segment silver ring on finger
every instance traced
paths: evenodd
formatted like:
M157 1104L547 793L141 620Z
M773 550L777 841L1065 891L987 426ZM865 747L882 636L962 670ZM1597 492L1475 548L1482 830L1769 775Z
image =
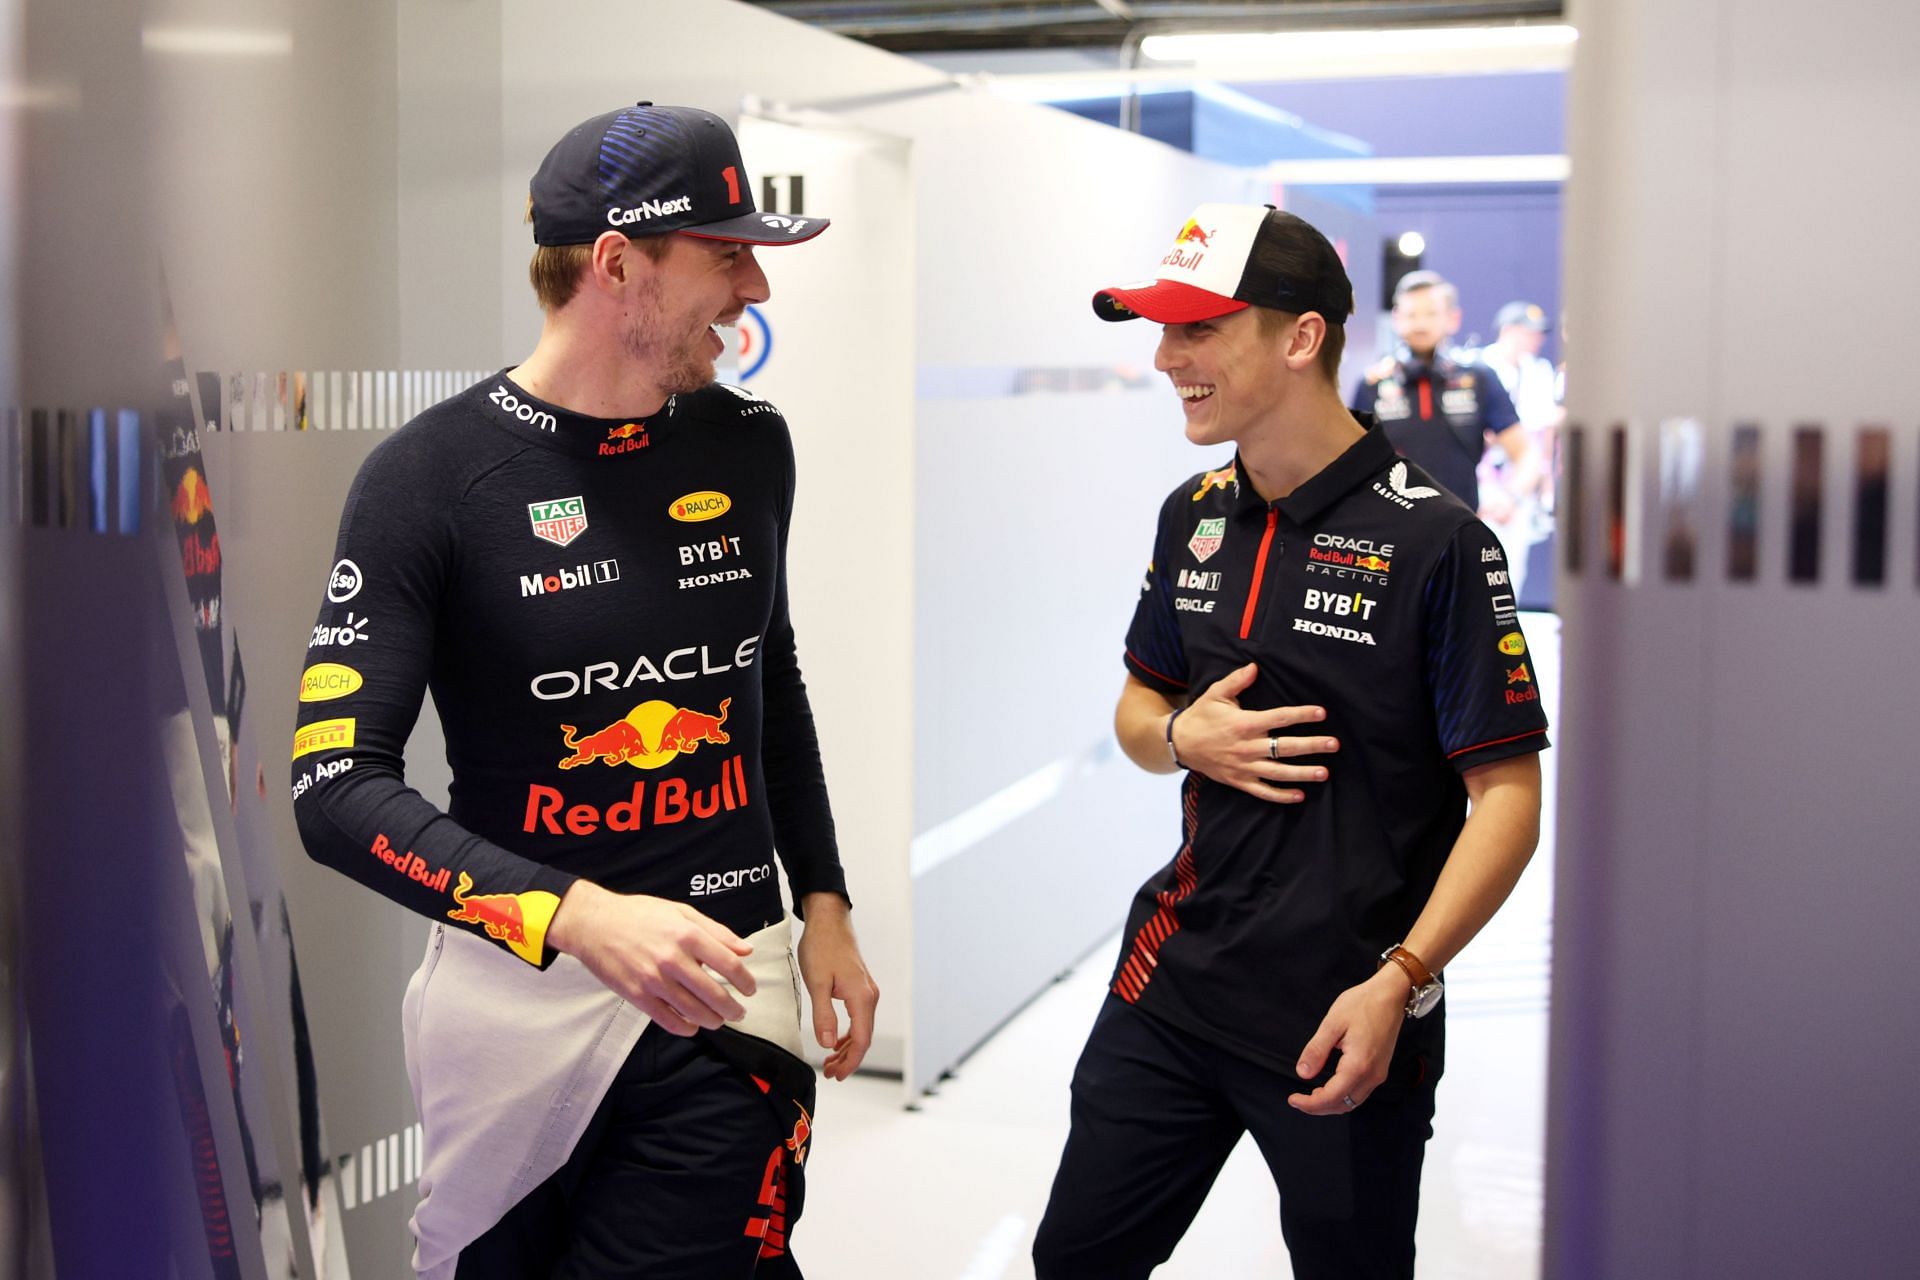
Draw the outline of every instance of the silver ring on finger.
M1270 760L1279 761L1280 759L1277 748L1278 744L1278 733L1269 735L1269 749L1268 753Z
M1346 1109L1350 1111L1356 1108L1357 1104L1350 1094L1343 1096L1343 1101Z

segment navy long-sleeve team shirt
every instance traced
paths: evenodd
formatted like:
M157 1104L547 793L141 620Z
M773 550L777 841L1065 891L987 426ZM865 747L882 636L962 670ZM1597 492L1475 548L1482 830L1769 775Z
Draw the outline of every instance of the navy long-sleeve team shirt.
M748 392L719 384L673 399L652 419L589 419L531 397L501 373L424 412L369 454L348 494L323 606L309 644L292 768L295 814L309 854L411 909L491 939L534 965L552 962L544 934L566 888L583 876L611 890L682 900L744 935L778 919L783 911L774 869L776 846L794 894L845 890L816 739L788 612L784 557L795 488L792 443L779 411ZM445 814L405 784L402 750L429 687L441 719L453 781Z
M1132 676L1180 703L1250 661L1260 664L1256 681L1239 699L1244 708L1323 705L1327 720L1285 732L1336 738L1337 754L1291 761L1326 765L1329 781L1306 785L1304 803L1278 806L1190 771L1183 782L1179 852L1135 896L1112 989L1116 995L1210 1042L1288 1074L1337 994L1374 974L1384 949L1402 941L1423 908L1465 822L1467 770L1547 746L1546 724L1499 543L1472 512L1396 453L1383 431L1362 414L1367 433L1290 496L1268 503L1239 478L1239 463L1194 477L1170 494L1161 511L1152 560L1127 638L1125 663ZM1437 1050L1441 1014L1408 1026L1406 1036Z

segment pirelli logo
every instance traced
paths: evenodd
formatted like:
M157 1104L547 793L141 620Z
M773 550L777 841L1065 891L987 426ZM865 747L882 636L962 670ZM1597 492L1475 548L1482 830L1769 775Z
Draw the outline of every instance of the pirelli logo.
M321 751L354 747L356 719L346 718L320 721L301 727L295 734L292 759Z

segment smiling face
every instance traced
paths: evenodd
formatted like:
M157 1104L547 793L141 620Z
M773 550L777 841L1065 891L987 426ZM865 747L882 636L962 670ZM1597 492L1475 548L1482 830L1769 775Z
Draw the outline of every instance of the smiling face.
M1188 439L1199 446L1242 441L1268 423L1279 420L1296 379L1290 379L1285 356L1297 322L1276 326L1261 325L1256 309L1249 308L1216 319L1164 326L1154 367L1168 375L1181 399Z
M635 285L622 338L627 355L650 368L660 388L669 395L693 392L715 380L715 361L726 345L714 326L737 324L747 305L766 301L771 290L750 246L675 234L665 253Z

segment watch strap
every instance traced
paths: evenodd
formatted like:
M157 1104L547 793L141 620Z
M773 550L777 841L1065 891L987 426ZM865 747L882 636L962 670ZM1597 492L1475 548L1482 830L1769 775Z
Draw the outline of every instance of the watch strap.
M1415 992L1434 983L1435 979L1432 973L1420 958L1403 946L1395 945L1386 952L1383 959L1399 966L1409 979Z

